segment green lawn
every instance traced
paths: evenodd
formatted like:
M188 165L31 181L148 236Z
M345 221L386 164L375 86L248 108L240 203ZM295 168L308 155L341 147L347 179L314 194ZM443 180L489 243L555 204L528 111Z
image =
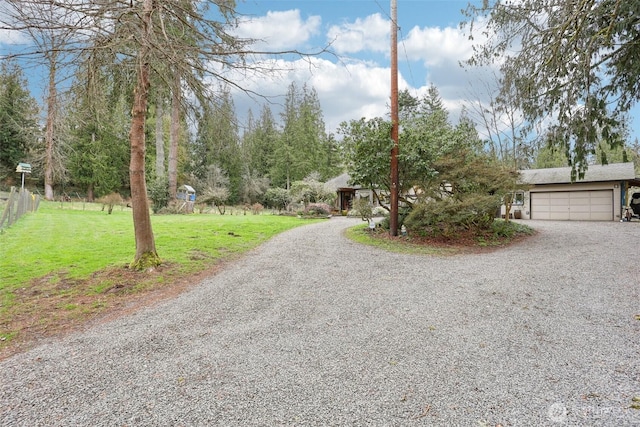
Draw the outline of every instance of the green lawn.
M43 202L36 213L26 215L11 227L0 232L0 293L8 292L18 287L28 286L32 280L50 275L52 280L62 275L66 278L81 279L88 277L93 273L109 267L123 267L131 262L135 253L135 245L131 210L116 208L111 215L100 210L101 206L94 204L64 204ZM221 259L250 249L274 235L283 231L310 222L293 217L268 214L256 215L247 212L247 215L226 215L202 214L180 215L152 215L152 222L158 254L164 262L178 268L184 272L198 272L216 263Z
M152 215L152 224L158 253L164 263L153 273L129 271L128 266L136 254L131 209L117 207L110 216L98 204L43 202L36 213L27 214L9 228L0 231L0 358L39 337L66 331L101 313L125 306L155 290L170 291L199 280L185 281L185 277L211 270L222 261L249 250L280 232L315 221L266 213L256 215L236 209L235 215L200 214L182 215Z

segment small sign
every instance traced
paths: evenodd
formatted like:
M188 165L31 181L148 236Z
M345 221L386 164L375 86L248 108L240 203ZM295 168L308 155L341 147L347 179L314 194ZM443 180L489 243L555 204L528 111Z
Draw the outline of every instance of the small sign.
M31 165L26 163L19 163L16 169L16 172L19 173L31 173Z

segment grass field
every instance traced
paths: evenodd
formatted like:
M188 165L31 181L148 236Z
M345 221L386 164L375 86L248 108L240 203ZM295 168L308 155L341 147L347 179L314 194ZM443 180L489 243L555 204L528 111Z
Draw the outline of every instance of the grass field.
M253 248L278 233L310 222L294 217L267 214L255 215L250 213L235 215L196 214L186 215L152 215L152 224L158 253L164 264L155 274L127 271L135 253L135 245L131 210L116 208L110 216L96 204L43 202L37 212L25 216L9 228L0 231L0 348L34 326L53 327L53 322L92 316L116 303L120 294L141 293L170 282L194 276L213 267L222 261Z

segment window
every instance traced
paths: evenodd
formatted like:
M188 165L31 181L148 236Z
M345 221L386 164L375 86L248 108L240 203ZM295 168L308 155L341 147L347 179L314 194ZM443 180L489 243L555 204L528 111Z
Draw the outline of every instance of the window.
M524 196L525 196L523 191L518 191L514 193L513 200L513 205L516 206L520 206L524 205Z
M506 203L507 205L510 200L512 206L523 206L525 197L524 191L517 191L512 193L508 193L505 197L505 205Z

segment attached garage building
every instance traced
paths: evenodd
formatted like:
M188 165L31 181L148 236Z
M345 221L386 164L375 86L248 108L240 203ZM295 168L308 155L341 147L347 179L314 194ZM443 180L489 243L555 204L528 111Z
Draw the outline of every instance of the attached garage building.
M543 220L613 221L618 221L622 218L623 208L627 202L627 191L629 187L640 186L640 179L636 178L633 163L621 163L606 165L591 165L586 172L584 178L571 183L571 168L558 168L527 170L521 171L521 181L529 186L528 190L525 194L522 205L512 208L521 211L518 216L528 219Z

